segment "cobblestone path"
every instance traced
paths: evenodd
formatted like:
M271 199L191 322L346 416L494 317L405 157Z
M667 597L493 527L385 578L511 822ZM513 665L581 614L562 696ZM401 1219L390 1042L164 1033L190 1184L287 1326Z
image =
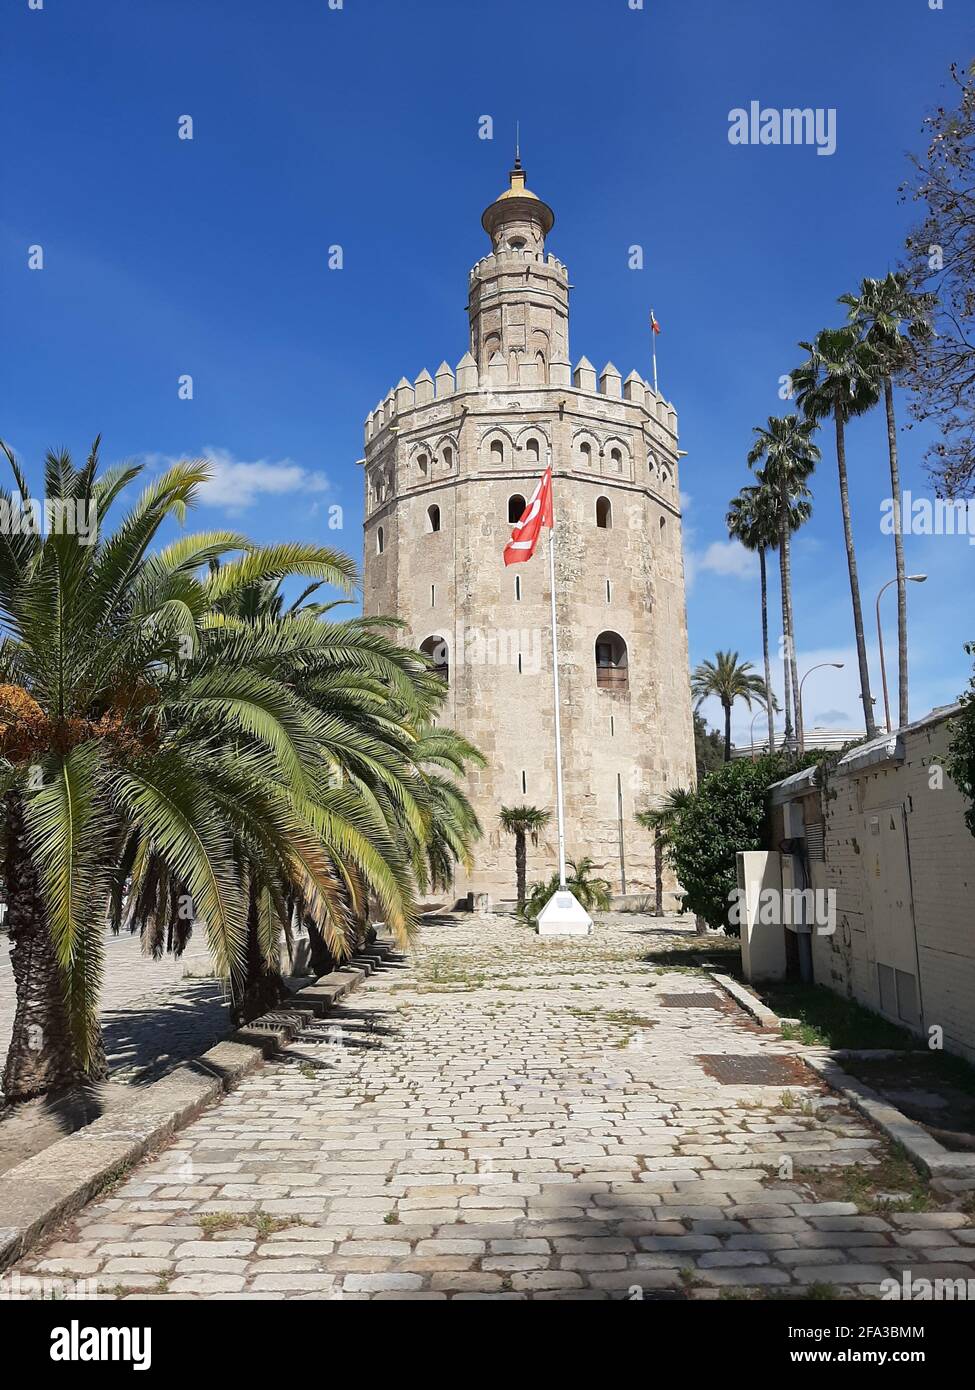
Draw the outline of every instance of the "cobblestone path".
M910 1268L916 1277L968 1277L975 1259L975 1230L966 1214L950 1210L864 1211L863 1164L883 1177L896 1170L883 1141L795 1062L798 1046L760 1029L681 958L694 936L641 919L617 919L584 940L545 942L512 921L466 917L427 926L415 961L385 969L214 1108L18 1267L20 1276L95 1279L101 1296L353 1299L800 1297L835 1292L877 1297L881 1280ZM780 1074L762 1084L740 1078L754 1062ZM723 1059L734 1058L731 1082L719 1080Z

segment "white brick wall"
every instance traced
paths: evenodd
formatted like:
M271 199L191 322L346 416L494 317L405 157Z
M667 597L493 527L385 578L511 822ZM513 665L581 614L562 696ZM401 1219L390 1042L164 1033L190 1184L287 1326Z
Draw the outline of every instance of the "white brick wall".
M905 760L855 773L833 774L821 796L825 822L825 862L812 865L814 887L833 887L837 894L837 929L834 935L812 937L815 980L876 1009L880 1008L877 972L877 935L886 924L874 923L864 844L864 816L880 808L903 808L910 864L915 942L905 943L917 957L924 1028L942 1027L945 1048L975 1060L975 840L964 821L966 802L942 768L951 734L947 717L902 730Z

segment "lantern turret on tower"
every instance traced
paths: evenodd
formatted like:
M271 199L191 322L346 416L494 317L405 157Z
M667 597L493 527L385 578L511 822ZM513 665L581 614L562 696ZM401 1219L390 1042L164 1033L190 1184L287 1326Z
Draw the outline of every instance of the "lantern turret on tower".
M518 381L521 365L529 365L534 381L547 382L551 361L568 362L568 272L562 261L545 253L545 239L556 221L552 209L526 186L526 174L518 156L509 175L509 187L483 212L482 223L494 249L471 270L468 311L470 319L470 350L481 371L503 362L510 380Z

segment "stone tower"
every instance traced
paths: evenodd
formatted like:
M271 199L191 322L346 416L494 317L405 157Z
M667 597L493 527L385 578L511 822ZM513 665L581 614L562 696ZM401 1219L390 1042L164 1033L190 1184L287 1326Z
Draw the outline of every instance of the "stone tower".
M584 356L572 368L569 355L569 285L567 267L544 249L555 215L527 186L517 158L508 187L482 214L492 249L469 272L469 348L453 370L446 362L394 387L365 421L365 613L395 615L406 622L404 638L430 654L450 687L442 719L478 745L488 764L469 776L468 789L484 828L473 872L456 883L457 898L488 893L494 901L514 898L514 845L497 824L501 806L532 805L552 810L552 821L536 849L529 845L529 880L548 877L557 866L549 576L546 545L528 562L505 569L501 553L533 487L548 462L553 465L567 855L573 860L587 855L617 893L654 894L655 867L652 837L634 818L673 788L693 786L695 763L690 699L675 410L635 370L624 380L611 363L598 373Z

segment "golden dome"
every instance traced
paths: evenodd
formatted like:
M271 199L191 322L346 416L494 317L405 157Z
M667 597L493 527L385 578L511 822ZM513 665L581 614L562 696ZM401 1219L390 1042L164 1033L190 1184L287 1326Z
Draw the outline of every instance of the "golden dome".
M536 201L541 201L534 192L528 189L525 184L526 174L519 161L510 172L509 179L509 188L500 194L497 202L514 197L523 197L532 199Z
M482 224L487 232L491 233L492 225L498 218L498 212L507 210L506 205L513 200L530 201L538 206L532 215L537 215L540 219L546 234L551 230L555 220L554 213L537 195L526 187L526 173L521 164L520 157L516 157L515 164L509 175L509 185L485 211L482 218Z

